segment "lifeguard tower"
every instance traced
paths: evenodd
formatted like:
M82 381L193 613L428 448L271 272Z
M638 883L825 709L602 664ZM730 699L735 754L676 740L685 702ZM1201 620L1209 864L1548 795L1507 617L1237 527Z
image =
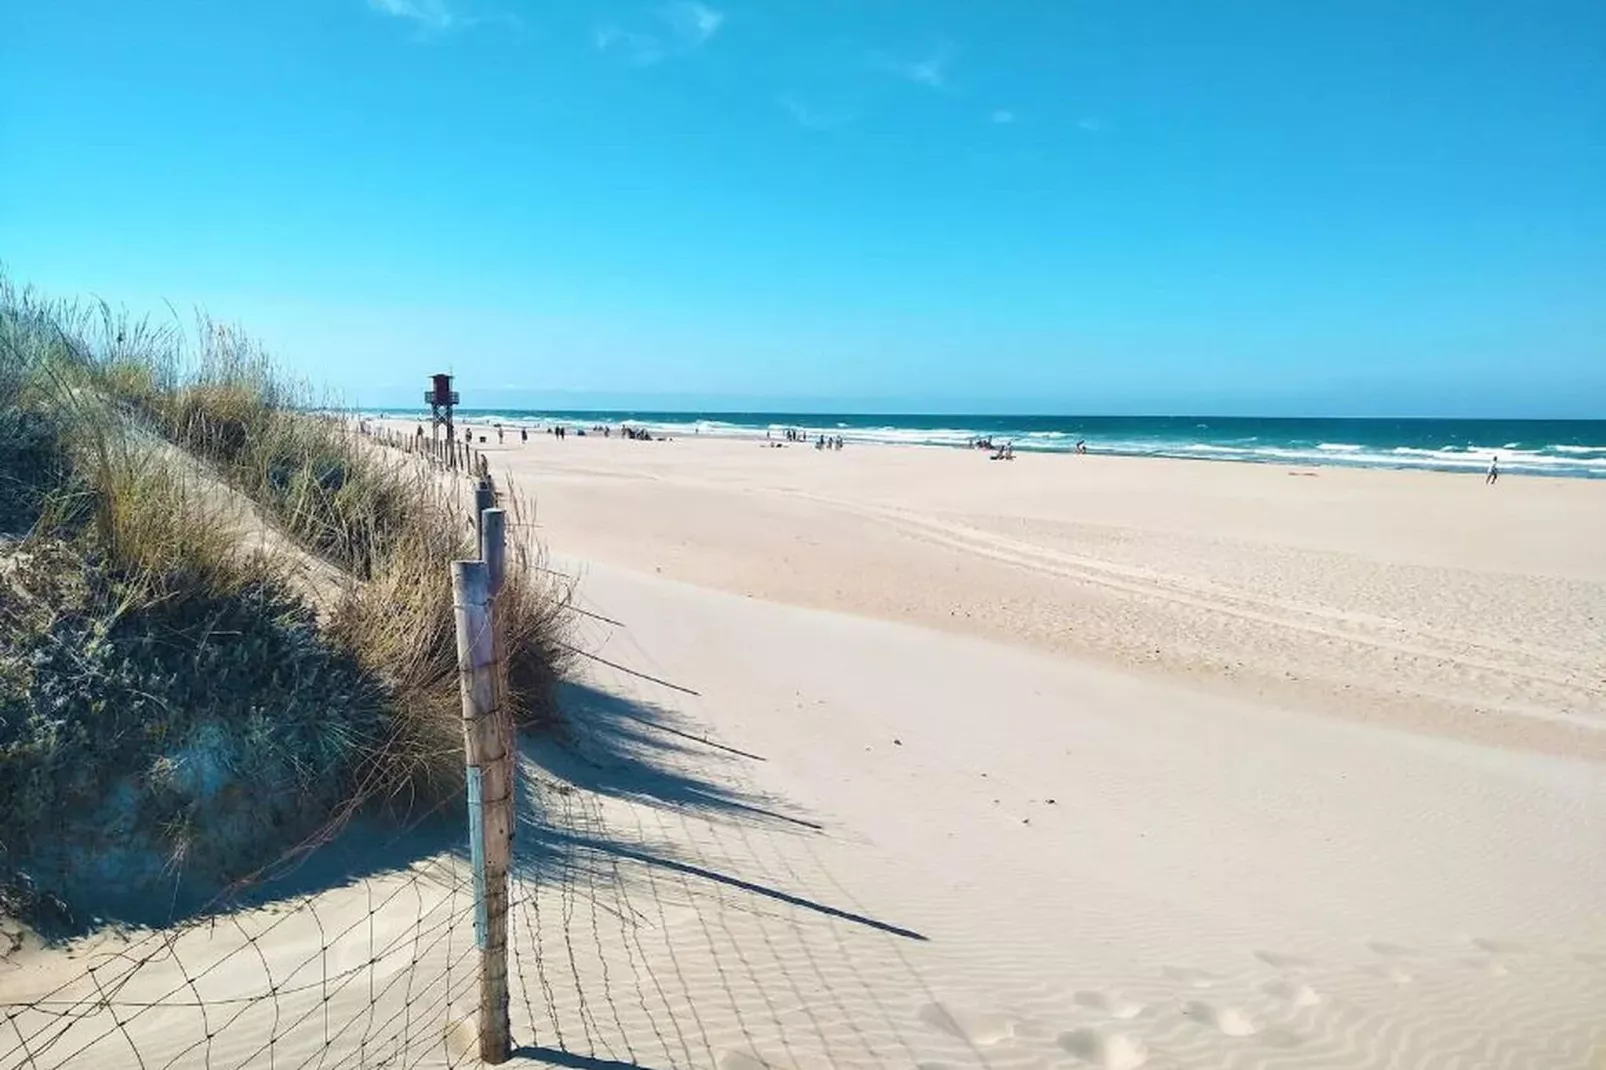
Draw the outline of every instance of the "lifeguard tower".
M425 395L425 401L431 408L432 436L435 428L445 425L447 442L455 441L453 410L460 402L459 394L452 387L452 375L438 373L431 376L432 385ZM455 458L455 453L448 452L448 456ZM455 467L455 460L450 463Z

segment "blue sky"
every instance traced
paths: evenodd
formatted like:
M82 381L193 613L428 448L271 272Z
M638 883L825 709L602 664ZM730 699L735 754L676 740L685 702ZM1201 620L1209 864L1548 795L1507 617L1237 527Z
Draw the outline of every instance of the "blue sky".
M1606 5L1597 0L1336 0L1332 2L724 0L631 3L497 0L0 0L0 254L12 276L58 294L95 293L136 308L195 307L243 324L290 365L368 405L414 398L432 369L451 367L469 403L595 403L1121 412L1606 416Z

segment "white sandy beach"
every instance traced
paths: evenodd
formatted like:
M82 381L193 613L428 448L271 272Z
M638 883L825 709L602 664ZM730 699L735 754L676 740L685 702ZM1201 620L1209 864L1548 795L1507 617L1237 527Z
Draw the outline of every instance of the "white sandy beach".
M1024 453L1008 464L954 449L879 447L821 453L805 446L774 450L728 440L657 443L537 435L526 446L486 447L493 463L533 490L541 536L558 552L766 600L911 623L1042 649L1235 697L1563 754L1606 756L1606 486L1592 481L1512 478L1486 489L1480 476Z
M581 645L601 658L568 693L578 739L527 747L528 818L513 923L513 1026L523 1059L576 1067L924 1067L1602 1067L1606 1049L1606 486L1513 478L1488 491L1478 477L1031 455L1007 464L958 451L882 448L828 454L726 441L639 442L542 436L491 454L493 468L535 501L536 535L580 581ZM43 1008L0 1027L0 1066L128 1065L131 1046L151 1065L343 1065L357 1055L446 1066L463 1060L466 1041L446 1020L467 1007L461 948L405 942L427 910L462 925L462 863L445 855L417 863L442 876L428 902L409 873L317 893L320 916L365 919L335 940L292 910L275 953L408 976L440 999L414 1001L406 1037L376 1014L371 984L344 986L320 1008L316 987L293 996L317 1011L263 1052L266 1011L219 1028L180 1005L133 1011L168 989L241 994L277 972L249 961L191 982L156 961L116 991L129 1004L102 1046L40 1045L54 1028L90 1040L91 1017L59 1027ZM49 991L94 953L27 952L0 973L4 996ZM270 917L255 911L228 931L186 934L192 958ZM402 908L372 908L386 883L409 886Z

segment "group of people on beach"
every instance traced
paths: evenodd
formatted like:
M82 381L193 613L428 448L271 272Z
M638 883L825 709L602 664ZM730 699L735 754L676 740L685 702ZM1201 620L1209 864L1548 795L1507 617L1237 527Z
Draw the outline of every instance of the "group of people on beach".
M845 441L841 435L814 434L795 427L782 430L783 442L774 441L774 431L766 431L766 445L776 447L789 443L806 444L812 442L816 450L843 450ZM1013 460L1015 456L1013 440L996 443L992 435L969 438L967 448L990 451L989 460ZM627 439L643 441L668 441L661 437L656 439L649 428L621 424L617 434ZM1486 485L1495 485L1501 476L1498 454L1492 456L1486 472ZM560 424L554 424L547 427L548 433L560 439L567 438L570 429ZM367 418L359 418L358 427L361 435L375 434L375 425ZM589 430L608 438L614 433L610 425L598 424ZM497 422L493 427L499 444L505 444L506 427ZM1089 452L1086 441L1079 438L1074 447L1074 452L1082 456ZM474 441L473 428L464 426L463 441L470 444ZM522 425L519 429L520 442L529 443L529 428ZM418 424L414 436L421 442L426 436L424 425ZM586 428L579 428L575 434L586 436Z
M839 434L833 436L822 433L814 435L801 429L787 428L782 431L784 443L773 442L773 430L766 430L766 443L771 446L780 446L786 443L808 443L812 440L815 449L841 451L844 447L844 438Z
M844 438L839 434L833 436L822 433L815 435L800 429L788 428L783 431L784 443L773 442L773 431L766 430L766 443L771 446L780 446L786 443L808 443L812 440L815 450L832 450L839 451L844 448Z
M665 440L654 436L648 428L621 425L616 432L621 436L628 439L644 441ZM564 424L551 424L546 429L547 433L555 438L562 439L568 438L572 430ZM590 427L589 432L607 438L616 433L611 426L600 424ZM499 444L505 444L509 429L498 422L492 426ZM521 426L518 430L520 442L529 443L529 427ZM465 442L473 442L473 428L466 426L463 431ZM573 434L580 437L586 437L589 429L581 427L573 430ZM419 439L424 438L425 432L421 423L414 432Z
M992 451L989 460L1014 460L1013 440L996 445L991 436L971 438L967 447L974 449Z
M992 436L971 438L967 444L969 448L993 451L989 459L996 460L1012 460L1014 457L1013 440L1009 440L1001 445L995 445ZM1085 455L1088 451L1085 440L1077 440L1073 451L1078 454Z

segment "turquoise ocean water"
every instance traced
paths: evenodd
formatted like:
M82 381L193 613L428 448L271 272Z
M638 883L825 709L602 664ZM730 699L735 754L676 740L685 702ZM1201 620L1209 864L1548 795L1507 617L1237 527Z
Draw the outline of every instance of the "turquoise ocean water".
M995 442L1012 441L1018 451L1072 451L1079 440L1093 453L1288 464L1470 471L1482 471L1496 454L1504 473L1606 479L1606 420L1409 419L851 414L759 412L544 411L461 409L458 421L545 427L557 422L573 427L629 423L672 437L696 434L758 439L786 428L842 436L850 444L888 443L959 448L976 437L991 437ZM389 410L384 414L405 420L417 417L418 411Z

